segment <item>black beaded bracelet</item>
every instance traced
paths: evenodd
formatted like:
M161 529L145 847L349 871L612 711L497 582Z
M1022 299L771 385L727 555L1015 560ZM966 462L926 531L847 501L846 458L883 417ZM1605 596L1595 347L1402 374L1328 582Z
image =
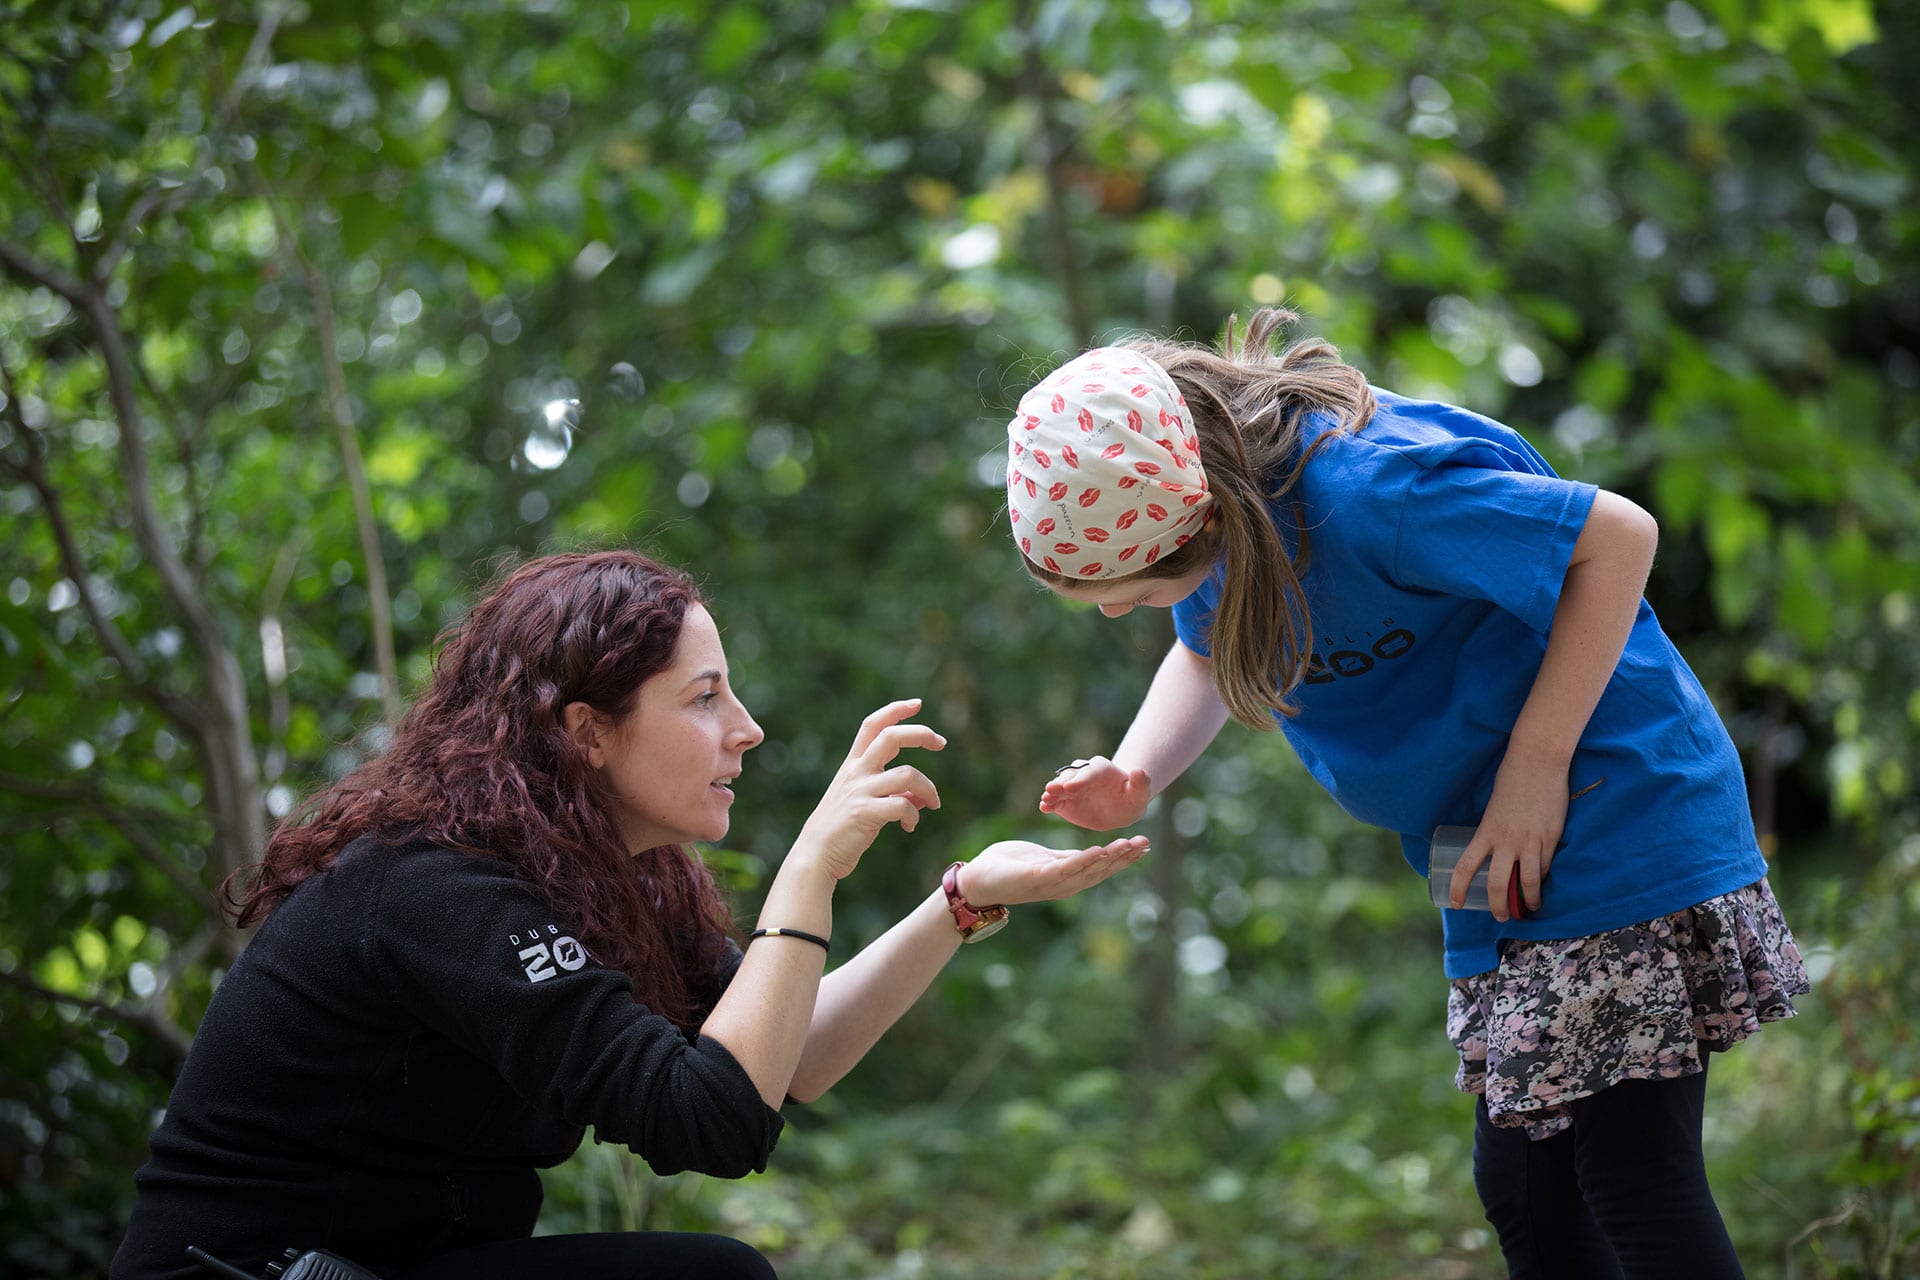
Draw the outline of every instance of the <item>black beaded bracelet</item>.
M766 937L792 937L818 945L822 950L830 952L830 944L828 939L812 933L790 928L759 928L750 933L750 940Z

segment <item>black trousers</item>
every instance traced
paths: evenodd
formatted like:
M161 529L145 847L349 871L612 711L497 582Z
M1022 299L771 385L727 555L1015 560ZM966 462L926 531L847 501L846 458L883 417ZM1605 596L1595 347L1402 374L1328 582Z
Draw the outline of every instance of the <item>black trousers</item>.
M1523 1130L1492 1126L1483 1096L1478 1102L1474 1152L1475 1184L1514 1280L1734 1280L1744 1276L1708 1186L1701 1147L1701 1126L1706 1083L1705 1070L1679 1079L1622 1082L1571 1104L1573 1127L1548 1139L1532 1142Z
M763 1255L743 1242L725 1236L674 1232L634 1232L561 1235L522 1239L458 1250L406 1271L392 1280L522 1280L550 1276L573 1280L777 1280L776 1273Z

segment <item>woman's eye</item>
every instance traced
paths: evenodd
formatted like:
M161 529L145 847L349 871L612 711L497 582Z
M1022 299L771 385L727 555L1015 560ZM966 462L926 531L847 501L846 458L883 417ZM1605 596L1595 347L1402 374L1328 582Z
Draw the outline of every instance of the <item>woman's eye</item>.
M710 704L716 700L719 696L718 691L709 691L698 695L697 700L703 706Z

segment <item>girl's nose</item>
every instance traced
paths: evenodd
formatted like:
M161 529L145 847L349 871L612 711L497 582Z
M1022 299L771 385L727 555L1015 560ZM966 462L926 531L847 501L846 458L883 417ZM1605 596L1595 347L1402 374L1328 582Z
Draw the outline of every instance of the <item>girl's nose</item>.
M1116 618L1129 614L1134 606L1130 604L1102 604L1097 607L1103 615L1109 618Z

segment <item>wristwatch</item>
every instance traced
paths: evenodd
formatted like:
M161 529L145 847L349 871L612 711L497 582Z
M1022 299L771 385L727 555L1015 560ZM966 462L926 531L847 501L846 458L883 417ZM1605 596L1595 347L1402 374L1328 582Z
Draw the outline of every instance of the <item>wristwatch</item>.
M965 863L957 860L947 868L943 876L942 886L957 929L966 943L976 942L998 932L1010 921L1010 909L1003 905L976 907L970 904L960 890L958 882L958 873Z

